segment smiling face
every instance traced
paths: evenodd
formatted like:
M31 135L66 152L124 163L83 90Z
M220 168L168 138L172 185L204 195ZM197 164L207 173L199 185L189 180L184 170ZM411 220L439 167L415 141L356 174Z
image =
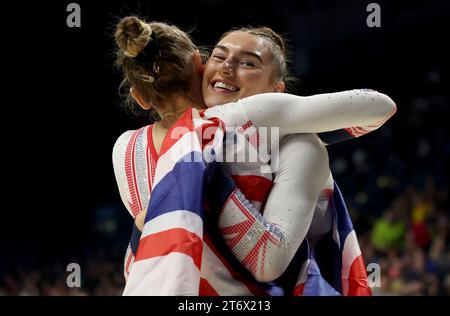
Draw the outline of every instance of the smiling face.
M271 49L271 43L265 39L244 32L236 31L226 36L216 45L206 66L203 77L202 90L205 104L210 107L236 101L239 99L260 93L275 92L277 89L276 67Z

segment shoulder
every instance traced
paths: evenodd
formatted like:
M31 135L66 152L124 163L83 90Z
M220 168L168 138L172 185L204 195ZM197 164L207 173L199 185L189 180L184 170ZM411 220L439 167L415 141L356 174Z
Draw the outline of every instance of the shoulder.
M113 150L114 150L124 145L128 144L128 143L131 139L133 135L134 134L135 134L137 130L130 130L121 134L117 139L114 145Z
M128 150L134 148L133 144L137 143L138 136L141 135L144 137L147 137L147 133L146 133L148 126L145 126L140 129L136 130L130 130L125 132L119 136L114 145L112 153L112 157L113 167L114 173L122 201L129 212L133 216L133 212L131 207L132 201L129 189L128 179L127 172L127 162L130 161L133 154L133 150Z
M128 143L131 141L133 135L135 134L136 130L131 130L125 132L119 136L115 143L113 147L113 164L116 165L122 156L123 159Z
M136 135L141 134L145 139L147 136L147 132L148 128L152 125L148 125L136 130L130 130L123 133L119 136L115 143L113 147L113 162L114 164L119 160L123 160L120 158L124 158L125 153L129 144L136 140Z

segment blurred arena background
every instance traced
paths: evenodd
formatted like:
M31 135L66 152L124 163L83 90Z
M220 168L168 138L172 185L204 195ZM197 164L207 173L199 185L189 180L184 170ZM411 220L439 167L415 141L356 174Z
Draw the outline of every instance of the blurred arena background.
M190 31L197 44L211 46L223 32L234 26L251 25L266 25L286 34L291 43L293 54L293 73L302 80L297 94L304 95L357 88L370 88L389 94L397 104L398 112L385 126L363 138L328 147L331 167L349 206L366 262L381 264L381 287L372 289L375 295L450 295L450 205L449 201L450 137L450 67L448 41L450 34L450 2L429 0L401 2L375 1L381 8L381 28L369 28L366 24L368 1L307 0L249 1L202 0L197 2L147 1L80 1L82 21L81 28L67 28L66 23L68 1L57 3L8 4L3 10L6 14L2 55L4 101L1 111L4 149L1 154L3 189L0 238L0 295L121 295L124 284L122 261L131 230L131 220L121 203L112 170L111 153L114 142L123 131L142 126L145 122L126 113L121 107L118 95L119 75L112 67L114 59L112 34L118 18L135 13L153 20L168 21ZM82 288L70 290L66 285L66 266L73 261L81 266Z

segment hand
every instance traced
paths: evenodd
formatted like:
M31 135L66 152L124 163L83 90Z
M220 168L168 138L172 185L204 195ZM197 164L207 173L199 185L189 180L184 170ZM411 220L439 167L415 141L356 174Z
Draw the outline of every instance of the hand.
M141 231L142 231L145 223L145 219L147 211L147 209L143 209L136 217L135 220L135 224L137 228Z

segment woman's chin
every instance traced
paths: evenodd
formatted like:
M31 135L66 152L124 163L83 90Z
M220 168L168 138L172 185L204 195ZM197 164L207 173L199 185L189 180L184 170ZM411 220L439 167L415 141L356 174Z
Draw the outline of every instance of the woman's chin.
M204 97L205 103L207 107L214 107L220 105L236 101L235 100L235 98L230 95L231 96L229 96L225 94L221 95L215 94L217 95Z

